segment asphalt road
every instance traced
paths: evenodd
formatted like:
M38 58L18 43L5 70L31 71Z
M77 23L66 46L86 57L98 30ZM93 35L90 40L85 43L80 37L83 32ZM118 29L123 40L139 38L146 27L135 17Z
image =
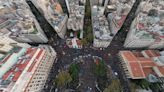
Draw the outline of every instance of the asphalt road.
M123 89L124 92L130 92L129 83L127 78L126 78L122 68L120 67L120 63L118 58L117 55L120 50L125 50L124 46L123 48L124 38L126 38L127 32L126 30L129 30L131 24L135 16L135 13L140 1L142 0L136 0L133 7L127 17L123 25L116 35L113 39L109 47L101 51L102 50L96 50L89 47L77 50L78 49L73 49L66 47L65 46L65 40L63 40L58 37L53 29L48 23L42 15L37 10L30 1L28 3L37 19L45 33L49 39L50 40L49 44L56 50L58 59L56 63L55 62L52 68L48 79L46 85L45 90L44 88L43 92L51 92L49 91L54 92L53 81L58 73L58 70L63 68L65 66L73 62L73 59L81 55L83 56L84 55L90 54L90 55L102 57L104 61L112 67L112 70L118 73L118 78L120 79ZM110 56L107 55L110 53ZM62 53L64 52L65 54Z

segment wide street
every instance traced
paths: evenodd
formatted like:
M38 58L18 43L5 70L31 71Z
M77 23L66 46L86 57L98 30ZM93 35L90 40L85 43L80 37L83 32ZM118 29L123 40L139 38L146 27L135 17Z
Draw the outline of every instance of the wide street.
M57 57L58 59L56 63L54 63L54 64L49 75L49 77L47 81L45 89L44 88L43 92L54 92L53 84L53 80L54 80L56 75L58 74L58 70L63 68L65 66L73 62L73 59L79 56L88 55L94 56L98 56L102 58L106 63L107 64L111 66L113 71L118 73L118 78L120 79L122 87L124 92L130 92L129 83L127 78L126 78L124 73L121 67L120 68L120 63L118 57L117 58L118 53L120 50L124 50L123 44L127 34L127 31L125 30L129 30L131 24L135 16L135 13L138 6L141 0L136 0L133 7L127 17L122 27L113 39L109 47L105 49L101 50L96 50L89 46L90 47L85 47L81 49L74 49L68 48L65 44L65 40L60 39L57 35L53 29L47 22L43 16L37 10L31 2L28 2L28 3L31 8L33 12L40 24L45 33L50 40L48 44L49 44L54 48L57 53Z

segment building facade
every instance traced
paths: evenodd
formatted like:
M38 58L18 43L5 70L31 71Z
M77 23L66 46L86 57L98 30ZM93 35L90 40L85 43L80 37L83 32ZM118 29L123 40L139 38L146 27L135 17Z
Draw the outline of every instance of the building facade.
M1 59L0 76L0 92L39 92L43 89L51 68L56 58L56 53L51 46L44 45L44 46L35 47L27 48L13 48L8 54L4 55Z

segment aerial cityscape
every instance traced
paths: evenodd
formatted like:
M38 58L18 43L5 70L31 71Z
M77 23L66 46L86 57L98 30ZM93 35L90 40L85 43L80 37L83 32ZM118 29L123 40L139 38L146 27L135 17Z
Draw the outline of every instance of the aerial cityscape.
M164 0L0 0L0 92L164 92Z

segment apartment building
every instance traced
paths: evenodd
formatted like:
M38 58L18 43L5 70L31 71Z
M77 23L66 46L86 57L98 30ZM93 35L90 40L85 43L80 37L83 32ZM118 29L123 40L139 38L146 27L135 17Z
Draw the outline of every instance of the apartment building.
M0 28L1 32L6 32L10 34L9 37L15 40L16 41L24 43L44 43L48 42L48 40L46 36L36 20L34 16L30 10L30 9L24 0L19 1L15 0L4 0L0 2Z
M66 4L68 9L69 15L68 22L67 23L67 27L69 30L78 31L83 31L84 21L85 7L86 0L66 0L67 3Z
M103 8L102 8L98 6L93 6L92 9L92 25L94 38L93 42L93 46L96 47L104 47L104 48L109 46L109 45L112 40L113 36L111 36L111 32L110 32L108 23L106 18L103 13Z
M122 26L126 17L130 11L135 1L136 0L110 0L107 6L105 11L106 13L107 18L109 23L111 32L115 35Z
M26 43L19 43L16 41L6 36L0 36L0 40L1 38L0 43L0 52L4 52L7 53L8 52L15 47L19 47L28 48L32 47L28 44Z
M153 1L149 0L145 0L144 2L143 0L138 11L139 12L137 16L131 25L131 27L128 34L126 39L124 45L126 48L141 48L145 47L150 48L164 48L164 10L163 5L164 7L164 1L162 0L157 0Z
M65 14L64 14L61 6L58 1L59 0L30 0L35 6L44 16L49 23L54 29L54 31L58 34L60 38L64 39L65 37L65 33L66 35L67 28L66 23L67 25L68 16Z
M11 50L6 54L5 54L1 57L0 58L0 66L1 64L0 71L0 92L39 92L43 89L51 68L56 58L56 53L51 46L43 45L38 47L24 48L16 47Z

